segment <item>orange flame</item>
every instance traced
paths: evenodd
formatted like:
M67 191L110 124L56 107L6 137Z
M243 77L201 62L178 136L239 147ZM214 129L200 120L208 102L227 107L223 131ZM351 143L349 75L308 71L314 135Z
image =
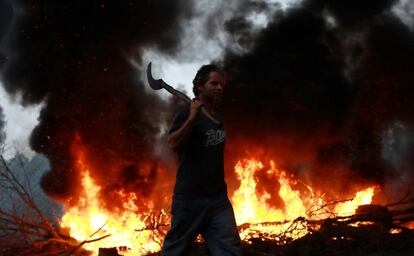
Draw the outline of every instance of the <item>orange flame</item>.
M359 205L371 204L373 195L374 195L374 187L370 187L366 189L358 192L357 192L351 201L340 203L336 206L334 212L339 216L348 216L354 214L356 210Z
M136 205L137 195L133 193L127 193L123 191L117 191L126 199L123 204L125 210L119 212L106 210L103 203L99 201L99 193L101 188L97 186L91 177L84 155L80 149L76 152L77 166L82 174L82 190L78 204L67 209L61 221L61 227L70 229L70 236L80 241L102 239L92 243L85 243L84 248L96 254L99 248L118 247L128 248L128 250L120 252L124 255L141 255L160 250L161 241L164 237L155 237L153 231L146 229L145 218L149 213L140 211ZM236 163L235 170L241 185L234 193L231 199L233 203L237 224L249 223L249 228L242 229L240 235L242 239L248 239L260 233L273 234L277 235L286 231L295 219L303 217L308 219L315 218L308 210L320 207L327 203L321 198L315 197L311 188L307 187L311 195L306 197L299 191L291 188L298 183L294 178L278 168L274 162L270 161L270 168L265 172L269 177L276 178L280 185L277 192L284 204L284 209L278 209L268 204L269 200L273 200L270 193L264 192L258 195L257 190L258 185L255 174L265 166L259 161L252 159L245 159ZM359 204L369 204L374 194L374 187L370 187L357 193L353 200L337 204L333 211L336 216L354 213ZM294 239L307 235L309 231L304 228L289 234ZM157 222L167 224L171 218L163 210ZM330 217L332 213L325 213L317 217L321 219Z
M78 157L77 166L82 172L82 190L79 201L77 205L66 210L60 224L62 228L68 228L70 231L70 236L79 241L88 241L103 238L100 240L85 244L83 248L91 251L96 255L99 248L105 248L118 247L127 248L122 255L141 255L160 250L160 243L154 236L153 232L149 230L145 230L145 214L139 214L138 208L134 202L137 198L136 194L132 193L127 194L122 191L118 191L126 199L123 204L125 210L122 212L111 212L105 209L104 205L99 200L99 192L101 188L95 184L90 176L88 167L86 165L82 151L77 151ZM158 222L164 222L168 217L163 211L159 217Z
M284 204L286 210L275 209L266 202L270 196L267 192L259 197L256 192L257 183L255 179L255 173L264 166L261 162L253 159L244 159L236 164L235 168L240 184L238 190L233 194L232 199L236 220L239 225L244 223L257 224L243 230L240 235L242 239L254 238L257 233L278 235L286 231L292 225L292 221L298 218L314 219L316 218L321 219L331 217L332 213L335 216L353 215L360 204L370 204L374 193L374 187L370 187L364 190L357 192L353 199L349 201L337 204L333 212L320 214L316 216L311 214L310 209L315 209L322 208L327 203L321 198L315 198L311 196L303 196L300 192L292 188L297 182L289 178L285 172L277 168L273 161L270 162L270 168L265 172L269 175L278 177L280 188L278 193ZM310 232L304 228L299 229L290 234L292 239L297 239ZM312 190L308 188L313 193Z
M127 202L123 203L127 210L123 212L109 212L105 210L97 199L100 188L96 186L90 177L88 171L85 171L82 184L85 189L77 206L67 210L61 221L61 227L70 229L70 235L79 241L92 240L109 235L108 237L96 242L84 244L84 248L93 252L97 252L99 248L116 247L124 246L130 249L123 255L135 255L158 251L161 245L154 241L152 232L148 230L144 230L138 233L136 230L145 228L145 221L144 217L136 212L136 207L134 203L135 194L131 193Z

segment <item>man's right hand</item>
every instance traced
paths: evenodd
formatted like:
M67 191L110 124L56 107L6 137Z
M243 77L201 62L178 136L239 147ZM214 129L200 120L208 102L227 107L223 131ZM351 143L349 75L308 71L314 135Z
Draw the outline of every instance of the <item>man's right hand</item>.
M188 119L192 121L194 120L200 110L203 105L203 104L199 98L194 98L191 102L190 107L190 111Z

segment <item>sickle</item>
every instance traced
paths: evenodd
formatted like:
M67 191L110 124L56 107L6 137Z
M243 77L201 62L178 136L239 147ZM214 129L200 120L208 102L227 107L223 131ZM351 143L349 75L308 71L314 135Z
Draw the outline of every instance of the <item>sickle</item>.
M159 79L155 80L152 75L151 68L151 62L150 62L147 67L147 79L149 84L151 88L155 90L159 90L163 88L165 89L172 94L176 96L181 100L188 104L191 104L191 100L188 96L181 92L175 89L166 83L161 79ZM203 106L201 106L201 110L203 114L204 114L215 123L219 125L221 123L209 114Z

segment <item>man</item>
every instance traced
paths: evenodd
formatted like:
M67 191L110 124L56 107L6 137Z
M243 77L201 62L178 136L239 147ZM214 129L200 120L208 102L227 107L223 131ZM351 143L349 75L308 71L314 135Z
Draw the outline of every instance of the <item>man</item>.
M215 123L200 111L201 105L214 118L222 121L219 111L219 107L223 97L224 81L223 73L216 65L204 65L198 71L193 81L193 90L195 97L191 103L190 107L183 107L178 113L169 131L168 146L178 152L180 162L177 173L172 204L172 218L171 227L164 241L161 256L179 256L188 255L192 244L197 236L201 234L205 240L210 253L214 256L241 255L241 249L240 240L235 221L233 209L227 195L227 190L224 178L224 148L226 135L222 124Z

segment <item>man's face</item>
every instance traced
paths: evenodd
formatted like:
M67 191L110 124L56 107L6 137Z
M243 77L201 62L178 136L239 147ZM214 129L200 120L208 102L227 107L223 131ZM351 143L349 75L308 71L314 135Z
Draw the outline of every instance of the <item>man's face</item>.
M223 96L224 85L224 76L218 72L212 71L209 75L209 79L204 85L199 87L199 93L203 95L206 99L211 99L215 101L221 101Z

